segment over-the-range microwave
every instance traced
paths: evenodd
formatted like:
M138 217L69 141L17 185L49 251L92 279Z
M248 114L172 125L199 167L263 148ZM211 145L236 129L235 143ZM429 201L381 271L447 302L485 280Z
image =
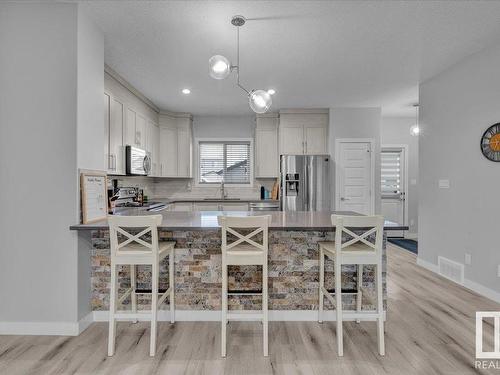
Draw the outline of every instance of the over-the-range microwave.
M151 161L150 157L146 151L142 149L133 146L127 145L125 149L126 157L126 175L148 175L151 170Z

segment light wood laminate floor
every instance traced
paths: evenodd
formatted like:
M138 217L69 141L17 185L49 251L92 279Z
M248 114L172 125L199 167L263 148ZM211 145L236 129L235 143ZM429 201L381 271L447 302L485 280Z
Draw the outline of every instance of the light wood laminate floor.
M500 370L474 370L475 310L500 310L499 305L440 277L416 265L416 256L389 244L388 251L388 320L386 324L386 357L377 355L376 324L372 322L357 324L350 322L344 323L344 358L336 357L335 322L270 322L270 357L262 357L261 325L256 322L233 322L228 331L228 358L220 358L220 322L195 322L160 323L157 353L153 359L148 356L149 340L148 323L118 323L116 355L111 358L106 357L107 323L95 323L78 337L30 336L0 336L0 374L237 374L399 374L466 374L483 373L500 374Z

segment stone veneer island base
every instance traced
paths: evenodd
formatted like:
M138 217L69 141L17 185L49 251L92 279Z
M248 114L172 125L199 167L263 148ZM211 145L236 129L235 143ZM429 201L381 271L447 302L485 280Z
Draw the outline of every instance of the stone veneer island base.
M333 241L335 230L331 225L331 212L243 212L200 211L196 212L162 212L163 221L159 228L159 241L175 241L175 292L176 318L184 321L182 311L211 312L212 319L204 319L202 314L198 314L199 320L212 320L221 309L221 232L217 222L217 215L244 216L270 214L272 219L269 229L269 307L271 314L279 311L293 313L299 311L304 319L316 320L314 310L318 309L319 263L318 241ZM110 263L110 247L107 220L91 224L71 225L70 229L86 232L86 239L90 231L90 266L91 310L106 312L109 307ZM257 310L261 308L261 297L255 293L261 289L261 269L257 266L232 266L229 270L229 291L247 291L247 294L230 295L230 308L240 310ZM343 266L342 283L342 292L356 291L357 279L356 266ZM408 228L387 221L384 228L383 275L384 305L386 301L386 230L403 230ZM151 272L149 266L137 266L137 289L150 289ZM363 286L375 295L374 266L364 266ZM327 259L325 278L327 289L334 291L333 262ZM130 288L129 267L123 266L119 273L120 290ZM168 287L168 259L164 259L160 272L160 289ZM355 310L356 295L345 293L343 297L343 310ZM119 215L149 215L154 214L138 208L119 211ZM371 320L368 312L375 309L369 298L363 298L362 309L367 312L367 320ZM139 295L137 308L148 309L148 295ZM331 303L325 298L325 309L332 309ZM129 309L129 301L125 300L123 310ZM351 212L337 212L337 214L357 215ZM162 309L169 309L165 303Z
M316 231L297 231L269 230L269 310L318 310L319 260L318 241L333 241L334 232ZM175 256L175 298L176 310L221 310L221 235L220 230L201 230L197 231L159 231L160 241L176 241ZM91 234L91 264L92 310L109 310L110 264L110 255L109 234L107 230L93 230ZM262 271L260 266L232 266L229 270L229 291L244 291L249 294L229 296L230 309L247 310L261 309L261 296L251 293L262 289ZM343 266L342 283L342 291L356 290L357 278L355 266ZM151 272L149 266L137 266L137 289L150 289ZM374 267L365 265L363 275L363 286L374 290ZM327 259L325 263L326 269L325 277L327 288L334 290L333 269L333 262ZM120 287L124 290L130 287L129 267L124 265L119 272ZM160 268L160 288L168 288L168 259L165 259ZM355 295L344 294L343 298L344 310L355 310ZM148 308L149 298L145 295L138 297L139 306ZM385 274L385 235L384 238L384 258L383 262L384 300L386 295ZM374 310L374 306L364 299L363 310ZM333 308L325 298L325 309ZM163 305L164 310L169 305Z

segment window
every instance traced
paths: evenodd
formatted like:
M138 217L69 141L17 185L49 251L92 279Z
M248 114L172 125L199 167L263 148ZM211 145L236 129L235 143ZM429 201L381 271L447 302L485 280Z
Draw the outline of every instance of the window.
M382 196L389 196L400 195L402 191L401 186L402 180L401 155L401 151L382 151L381 156L381 192Z
M200 184L220 184L223 180L225 184L251 184L251 164L250 160L251 156L251 145L250 141L199 141L199 167L198 180Z

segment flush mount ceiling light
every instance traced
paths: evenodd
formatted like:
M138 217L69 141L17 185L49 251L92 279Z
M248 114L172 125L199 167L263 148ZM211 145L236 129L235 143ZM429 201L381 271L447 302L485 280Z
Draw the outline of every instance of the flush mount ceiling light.
M219 55L215 55L209 59L209 73L212 78L220 80L221 79L226 79L232 71L236 71L237 81L237 86L247 93L250 107L255 113L264 113L268 111L272 104L272 100L271 96L276 92L272 89L267 91L259 89L255 90L248 90L240 84L239 75L240 71L239 60L239 28L244 25L246 21L245 17L238 15L231 18L231 24L237 28L237 58L236 65L232 65L226 57Z
M187 88L183 88L185 89L182 89L182 93L186 95L190 94L191 92L191 90Z
M418 116L418 112L419 106L418 104L414 104L415 112L415 124L410 127L410 134L413 136L418 136L420 133L419 121Z

